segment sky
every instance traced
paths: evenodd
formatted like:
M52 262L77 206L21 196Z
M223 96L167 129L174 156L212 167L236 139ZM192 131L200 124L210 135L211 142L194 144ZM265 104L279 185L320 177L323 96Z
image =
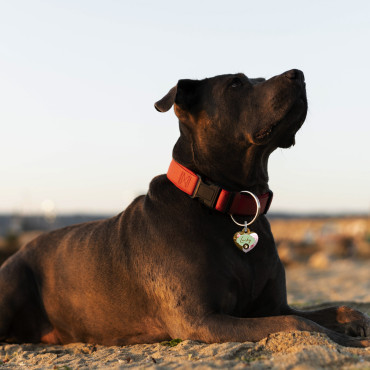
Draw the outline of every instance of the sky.
M293 68L301 69L305 74L309 107L307 119L296 137L296 145L289 149L279 149L271 155L269 163L270 187L275 194L271 212L370 212L370 88L370 2L366 0L340 1L252 1L246 0L177 2L173 1L65 0L61 1L13 0L0 2L0 213L36 213L52 211L59 213L118 213L126 207L134 197L147 191L150 180L157 175L166 172L171 159L172 149L179 135L177 119L172 110L164 114L158 113L152 105L182 78L200 79L221 74L242 72L251 77L271 77Z

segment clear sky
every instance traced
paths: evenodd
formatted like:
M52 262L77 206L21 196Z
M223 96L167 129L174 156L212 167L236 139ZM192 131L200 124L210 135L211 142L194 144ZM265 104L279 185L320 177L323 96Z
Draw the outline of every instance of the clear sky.
M37 212L54 204L58 213L77 212L118 213L138 194L145 192L152 177L167 170L171 157L172 148L178 136L178 123L173 111L163 114L156 112L152 105L182 78L204 78L219 74L243 72L250 77L271 77L293 68L303 69L306 77L309 111L306 121L296 138L296 147L274 152L269 161L270 185L275 194L272 211L325 212L350 211L369 212L370 208L370 46L370 1L338 1L233 1L183 1L65 0L61 1L13 0L0 3L0 212Z

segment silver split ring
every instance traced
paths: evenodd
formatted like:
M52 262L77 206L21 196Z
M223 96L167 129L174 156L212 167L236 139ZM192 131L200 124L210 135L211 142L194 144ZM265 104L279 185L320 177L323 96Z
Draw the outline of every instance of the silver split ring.
M247 193L251 195L254 199L256 204L257 209L256 213L254 217L250 222L246 222L242 224L236 221L233 216L231 213L230 216L234 223L240 226L246 227L251 224L256 220L260 213L260 208L261 208L259 199L258 198L258 197L251 192L247 191L242 191L239 193Z

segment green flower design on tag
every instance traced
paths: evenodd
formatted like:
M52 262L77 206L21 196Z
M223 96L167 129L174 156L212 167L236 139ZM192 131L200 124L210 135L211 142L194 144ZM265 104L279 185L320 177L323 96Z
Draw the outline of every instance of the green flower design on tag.
M246 233L244 229L243 230L238 232L234 234L234 242L239 249L246 253L252 250L256 245L258 241L258 235L254 232L250 232L249 228Z

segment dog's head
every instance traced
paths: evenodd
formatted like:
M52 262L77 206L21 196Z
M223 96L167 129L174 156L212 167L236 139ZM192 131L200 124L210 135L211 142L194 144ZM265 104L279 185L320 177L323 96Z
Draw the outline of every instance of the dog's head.
M287 148L295 143L295 135L305 120L307 109L307 103L304 76L300 70L292 70L267 80L260 78L249 78L243 74L223 75L201 80L181 80L160 100L155 104L155 108L161 112L168 111L174 104L174 110L179 119L181 132L180 143L186 142L191 144L192 155L194 160L212 167L212 162L219 161L226 166L231 165L231 157L236 163L246 159L247 152L256 151L265 151L269 154L278 147Z

